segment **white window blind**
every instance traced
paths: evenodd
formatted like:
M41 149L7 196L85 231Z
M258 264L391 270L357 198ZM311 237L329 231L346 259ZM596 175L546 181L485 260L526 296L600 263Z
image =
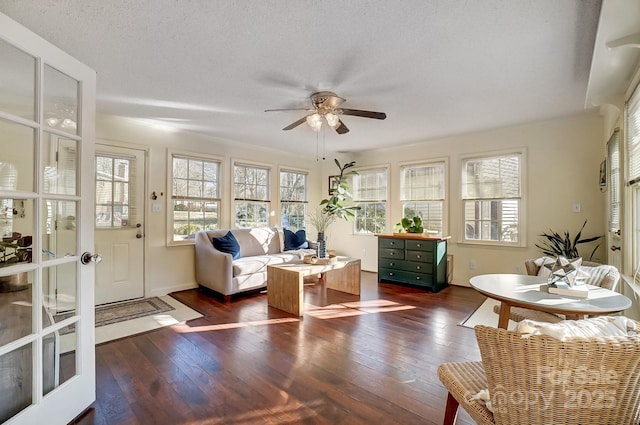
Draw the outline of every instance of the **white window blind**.
M386 169L372 169L370 170L358 171L358 175L353 175L353 198L354 202L380 201L385 202L387 194L387 173Z
M626 114L627 153L628 163L628 184L631 185L640 181L640 90L636 89L627 103Z
M520 154L485 158L477 158L465 160L463 164L462 187L462 195L463 199L487 199L516 198L520 197Z
M445 181L444 177L445 171L445 163L437 163L435 164L429 164L415 165L402 167L401 174L401 201L426 201L443 200L445 196Z
M608 226L610 231L617 231L620 227L620 173L619 130L616 130L611 137L607 145L608 159L607 169L608 173L609 198L610 202Z

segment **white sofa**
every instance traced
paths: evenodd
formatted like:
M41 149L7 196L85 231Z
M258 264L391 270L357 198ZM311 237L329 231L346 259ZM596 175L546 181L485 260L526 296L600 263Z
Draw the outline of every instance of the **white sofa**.
M224 296L227 303L233 294L249 291L266 287L267 281L267 265L284 263L303 259L305 255L315 254L315 243L310 241L308 249L284 251L284 234L282 230L274 227L259 228L225 229L198 231L195 236L196 268L196 280L199 285L206 287ZM213 245L212 238L225 236L230 231L240 244L240 258L233 260L232 255L218 250Z

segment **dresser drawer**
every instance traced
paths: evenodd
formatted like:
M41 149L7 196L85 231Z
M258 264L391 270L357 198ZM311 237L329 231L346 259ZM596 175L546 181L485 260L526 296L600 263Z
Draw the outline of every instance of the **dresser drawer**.
M405 251L402 249L383 248L379 248L379 256L385 258L392 258L402 260L404 259L404 255Z
M425 262L431 264L433 260L433 256L431 252L419 251L413 251L407 250L405 259L409 261Z
M405 248L405 240L401 239L385 238L379 238L379 247L380 249L385 248L397 249L401 249L401 250Z
M432 241L410 240L406 240L406 245L405 245L407 250L420 251L433 252L435 243Z
M428 262L423 262L403 261L401 268L406 271L421 273L426 274L431 274L433 268L432 263Z
M392 258L380 257L378 261L378 268L385 268L392 269L407 270L407 262L401 259L396 258Z
M378 278L380 280L387 280L400 282L410 284L428 286L432 286L432 276L427 274L419 273L415 273L406 271L380 268Z

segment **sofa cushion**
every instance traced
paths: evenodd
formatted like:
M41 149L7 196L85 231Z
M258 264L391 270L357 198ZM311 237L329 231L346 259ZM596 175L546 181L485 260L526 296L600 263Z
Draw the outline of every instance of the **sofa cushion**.
M300 249L304 249L308 248L308 244L306 236L306 232L303 228L295 232L288 229L284 229L284 250L287 251Z
M243 257L233 261L232 273L234 277L255 273L266 272L268 265L281 264L290 262L303 260L304 256L315 253L315 250L305 249L301 249L299 250L292 250L277 254Z
M213 237L212 240L214 247L220 251L231 254L234 260L239 259L240 257L240 245L234 235L229 231L225 236L219 237Z

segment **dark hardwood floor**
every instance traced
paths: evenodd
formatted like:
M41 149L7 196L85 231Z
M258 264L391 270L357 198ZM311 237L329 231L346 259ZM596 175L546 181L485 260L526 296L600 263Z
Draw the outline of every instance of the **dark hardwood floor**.
M376 273L362 272L362 297L325 289L321 283L305 285L305 316L300 319L267 306L265 294L235 298L228 304L205 290L189 290L171 294L177 299L202 313L204 317L188 323L102 344L96 347L97 400L85 414L74 422L79 425L100 424L160 424L183 425L212 424L442 424L446 394L437 377L436 368L441 362L475 360L480 358L473 330L456 325L485 299L471 288L449 287L436 294L414 288L388 284L377 284ZM458 424L473 424L462 410L458 416Z

